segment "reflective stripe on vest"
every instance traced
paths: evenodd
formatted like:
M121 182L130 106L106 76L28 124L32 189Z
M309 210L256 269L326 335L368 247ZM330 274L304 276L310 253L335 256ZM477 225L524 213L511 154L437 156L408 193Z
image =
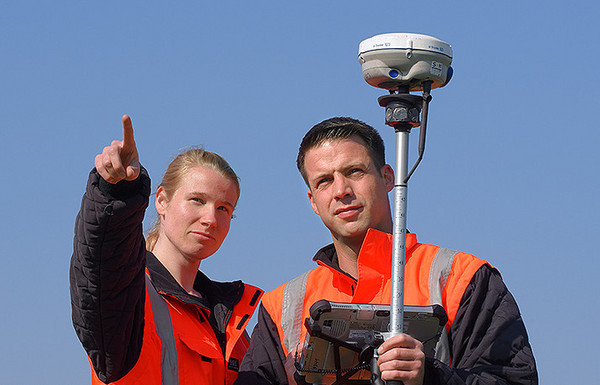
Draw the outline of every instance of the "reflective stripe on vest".
M153 285L148 274L146 274L146 287L150 300L156 332L161 341L161 373L163 385L178 385L178 366L177 353L171 318L167 302L162 297L156 290Z
M300 343L301 330L302 326L302 314L307 281L310 271L309 271L288 282L284 289L282 301L282 318L281 323L284 336L283 341L285 347L289 353ZM445 248L439 248L430 267L429 278L429 283L430 303L442 305L442 292L445 288L452 266L454 258L458 251ZM436 347L435 358L447 364L450 363L448 338L446 333L442 333Z
M283 295L282 312L282 327L284 335L284 345L289 353L300 341L302 322L302 317L304 297L307 281L310 271L307 272L293 279L286 284Z
M442 305L442 293L445 289L448 277L451 271L453 261L458 251L440 247L435 256L430 268L429 279L429 289L430 303ZM434 358L448 365L450 364L450 350L447 333L442 333L436 345Z

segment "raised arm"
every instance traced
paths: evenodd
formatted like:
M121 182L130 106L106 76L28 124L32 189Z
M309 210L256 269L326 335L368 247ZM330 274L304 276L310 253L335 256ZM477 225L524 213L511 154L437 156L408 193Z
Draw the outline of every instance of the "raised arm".
M70 272L70 282L73 324L99 378L105 382L112 382L126 374L133 366L139 355L142 341L145 293L144 273L146 252L142 229L142 222L150 191L150 180L146 172L140 166L130 118L123 116L123 141L115 141L96 157L96 168L90 173L87 186L76 221Z

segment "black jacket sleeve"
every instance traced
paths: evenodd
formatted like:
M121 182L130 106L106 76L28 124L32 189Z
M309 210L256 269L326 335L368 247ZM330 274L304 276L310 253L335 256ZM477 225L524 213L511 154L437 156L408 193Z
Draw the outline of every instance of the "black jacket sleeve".
M259 310L257 324L253 330L250 342L250 346L242 362L237 380L235 381L234 385L253 385L284 384L288 383L285 366L286 357L282 348L277 327L269 314L261 303Z
M112 185L104 181L94 169L90 174L86 190L76 219L73 252L70 269L70 285L73 326L99 378L104 382L112 382L122 377L134 366L141 350L143 331L145 288L144 272L146 251L142 228L142 222L150 191L150 179L143 168L140 177L134 181Z
M538 384L536 364L529 344L526 330L516 303L514 299L504 284L499 273L488 265L484 265L474 276L464 294L456 317L449 331L452 366L448 366L435 359L427 358L424 385L505 384L518 385L523 384L531 385ZM285 359L276 327L267 311L261 306L257 325L253 331L249 349L242 363L239 376L234 385L259 384L288 384L284 366Z
M504 284L498 271L487 265L478 270L465 291L455 319L449 331L449 340L451 352L452 368L436 360L427 359L424 385L447 384L451 385L474 384L539 384L535 360L528 339L527 332L515 300Z

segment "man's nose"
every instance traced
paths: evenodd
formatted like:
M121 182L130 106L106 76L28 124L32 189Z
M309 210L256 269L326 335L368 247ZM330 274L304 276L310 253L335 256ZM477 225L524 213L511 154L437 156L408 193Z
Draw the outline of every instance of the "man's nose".
M335 176L333 183L335 198L342 199L348 196L352 195L352 188L349 182L346 177L340 176Z

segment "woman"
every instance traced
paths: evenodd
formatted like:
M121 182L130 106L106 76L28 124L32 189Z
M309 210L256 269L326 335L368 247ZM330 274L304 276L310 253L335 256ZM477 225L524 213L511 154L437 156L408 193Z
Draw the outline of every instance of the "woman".
M75 227L74 251L71 262L70 279L74 327L88 355L92 368L92 383L141 384L231 384L237 376L238 367L249 344L245 327L263 292L242 282L220 283L212 281L198 270L201 261L217 251L228 232L232 215L240 193L237 175L220 155L194 148L181 154L171 162L157 191L155 201L158 217L157 223L145 242L142 231L142 223L150 192L150 180L145 170L140 166L130 118L126 114L123 118L123 141L114 141L96 157Z

